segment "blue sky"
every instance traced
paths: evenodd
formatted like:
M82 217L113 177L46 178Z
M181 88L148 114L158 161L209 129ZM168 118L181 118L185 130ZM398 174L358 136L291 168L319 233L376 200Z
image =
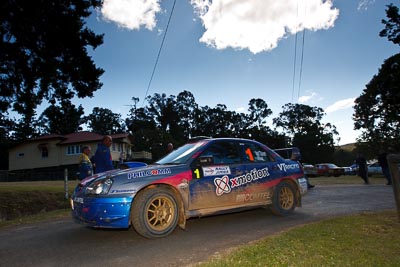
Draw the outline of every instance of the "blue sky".
M386 18L385 7L391 3L398 5L399 1L369 0L338 0L334 1L308 0L289 0L285 1L265 0L177 0L156 71L147 95L162 93L175 96L185 90L192 92L198 105L214 107L218 104L225 104L229 110L243 112L247 109L249 100L253 98L263 98L273 112L268 123L282 111L282 106L288 103L300 103L323 108L327 114L323 121L333 123L339 132L342 144L354 142L359 133L353 130L353 103L378 70L385 59L399 52L399 48L378 34L384 27L380 20ZM142 105L174 0L168 0L105 0L102 8L93 14L87 25L97 33L105 33L103 45L90 52L97 66L103 68L105 72L101 79L103 87L95 93L93 98L77 99L74 104L82 104L87 114L95 107L103 107L126 116L132 103L131 98L138 97ZM295 54L295 32L297 37L296 59ZM303 47L303 29L306 28Z

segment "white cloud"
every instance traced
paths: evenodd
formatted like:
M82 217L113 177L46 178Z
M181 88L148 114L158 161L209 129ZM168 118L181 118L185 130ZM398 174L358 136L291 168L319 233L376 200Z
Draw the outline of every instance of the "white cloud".
M371 5L375 3L375 0L360 0L358 4L358 6L357 10L367 10L369 5Z
M281 1L273 0L191 0L192 5L202 21L205 28L205 32L200 39L200 41L218 49L224 49L230 47L237 49L247 49L255 54L263 51L267 51L271 50L277 46L280 39L284 38L289 34L294 34L305 29L316 31L322 29L327 29L333 27L339 13L339 9L333 8L331 0L310 0L306 1L290 0Z
M235 112L240 113L246 113L247 111L248 110L244 107L240 107L236 109Z
M346 99L340 100L329 106L325 109L325 112L328 113L334 112L338 110L349 109L347 108L352 108L354 105L355 98L350 98Z
M316 98L317 96L318 95L314 92L306 92L309 94L304 96L299 97L298 102L301 103L307 103Z
M205 27L205 31L200 39L201 42L219 49L224 49L230 47L236 49L247 49L255 54L264 51L269 51L276 47L281 39L289 35L306 29L314 31L333 27L340 11L332 6L332 0L309 0L305 1L291 0L280 1L272 0L191 0L192 5ZM102 19L117 23L121 27L133 30L138 30L142 27L152 30L156 27L156 14L162 12L160 5L161 0L104 0L101 10Z
M159 4L160 0L104 0L103 5L101 9L101 13L104 20L109 21L115 22L120 27L126 28L132 30L138 30L142 26L150 30L152 30L156 25L156 13L162 12Z

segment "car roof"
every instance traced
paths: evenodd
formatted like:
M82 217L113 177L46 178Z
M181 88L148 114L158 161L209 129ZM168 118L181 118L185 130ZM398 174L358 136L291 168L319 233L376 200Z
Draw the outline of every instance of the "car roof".
M203 141L236 141L241 142L239 141L248 142L253 142L257 143L262 144L262 143L256 140L248 139L244 138L226 137L221 137L211 138L213 137L199 136L201 137L196 137L189 139L189 143L193 143Z

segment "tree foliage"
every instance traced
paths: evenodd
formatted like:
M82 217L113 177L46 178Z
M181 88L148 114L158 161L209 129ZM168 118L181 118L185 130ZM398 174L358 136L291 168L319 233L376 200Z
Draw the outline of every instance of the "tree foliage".
M134 135L134 146L136 151L146 150L152 152L154 160L164 155L166 146L170 142L177 146L183 144L190 138L197 136L249 138L257 140L273 148L280 148L285 146L285 135L293 132L286 129L283 133L279 133L267 126L268 118L273 113L263 99L251 99L248 104L248 109L246 113L231 111L223 104L218 104L214 107L205 106L201 107L195 101L193 94L187 91L183 91L176 96L157 93L147 97L148 105L141 108L136 107L140 99L132 97L133 104L126 121L129 132ZM291 124L301 125L302 121L312 121L317 125L321 125L319 121L323 115L321 109L302 106L301 112L308 114L297 118L294 114L292 120L288 124L290 129L298 127ZM325 148L331 152L334 150L333 135L337 134L333 125L327 124L319 128L320 139L314 142L320 149ZM292 112L297 110L287 110L286 116L291 117ZM331 132L326 132L326 129L331 129ZM316 135L309 137L313 139ZM311 115L306 112L311 112Z
M79 131L81 125L84 121L84 110L82 106L77 107L68 100L64 100L60 106L56 105L53 105L46 108L39 118L40 132L42 134L50 134L54 133L62 135L72 133Z
M283 106L283 110L278 117L274 119L274 123L277 127L281 127L288 133L293 135L296 133L303 133L308 131L311 126L315 125L319 126L321 120L324 115L323 109L318 107L311 107L307 105L299 104L294 104L290 103Z
M102 0L92 0L70 1L65 0L53 1L40 0L36 1L10 0L2 0L0 6L0 111L4 113L11 109L23 116L19 126L20 130L26 130L25 138L32 136L33 123L36 108L45 98L52 106L58 100L71 99L75 96L82 97L92 97L94 91L98 90L101 86L99 78L104 71L96 67L88 53L88 47L97 48L103 41L103 35L97 35L85 26L85 19L91 14L92 8L100 7Z
M400 150L400 58L400 54L396 54L385 60L378 72L366 86L361 95L355 100L355 104L353 118L354 122L354 128L362 131L361 135L358 139L357 149L372 158L376 157L380 150ZM382 22L386 27L378 34L382 37L386 37L395 44L400 45L400 16L398 7L391 4L386 9L387 20L383 19Z
M44 133L58 133L62 134L76 131L85 122L89 130L103 134L119 133L128 131L133 137L134 151L151 151L154 161L166 154L166 144L173 143L176 148L193 137L198 136L247 138L258 140L273 149L286 146L287 135L291 137L290 145L296 145L302 150L303 158L312 163L331 158L334 148L334 137L337 133L334 126L328 123L324 125L320 122L324 114L322 109L298 104L288 104L284 106L284 110L278 117L270 121L284 130L279 132L269 127L269 119L272 114L271 110L263 99L251 99L248 104L248 110L244 112L229 111L225 104L218 104L214 107L200 106L196 103L194 95L186 90L176 95L155 94L146 98L148 104L142 107L138 107L139 98L135 97L132 98L133 103L126 119L122 120L120 115L105 108L95 107L88 116L82 118L83 110L82 106L76 107L66 98L57 105L48 107L40 117L38 125L34 125L35 129ZM69 123L64 123L67 118Z
M383 19L382 22L385 26L385 28L378 34L382 37L387 37L389 41L393 42L395 44L400 45L400 19L399 8L395 6L392 4L388 5L387 6L386 14L388 19L388 20Z
M380 149L386 149L389 147L400 149L400 54L397 54L385 60L378 72L366 86L361 95L355 100L355 104L353 118L355 122L354 128L363 131L359 139L360 142L367 142L373 151L377 152Z
M110 109L96 107L92 109L92 113L88 115L85 119L87 121L88 127L91 131L102 134L108 134L123 133L125 130L125 126L121 118L121 114L113 113Z
M325 114L322 108L315 107L311 107L307 105L289 103L282 107L283 111L274 120L275 125L284 129L287 134L292 137L291 144L299 148L302 154L302 161L310 163L319 163L323 161L330 162L332 161L334 152L335 138L338 134L335 126L329 123L323 125L321 121Z

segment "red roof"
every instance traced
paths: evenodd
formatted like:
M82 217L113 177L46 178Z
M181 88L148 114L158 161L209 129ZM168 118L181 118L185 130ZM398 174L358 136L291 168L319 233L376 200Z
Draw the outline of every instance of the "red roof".
M113 134L110 136L114 139L120 139L128 137L130 135L127 133L121 133L117 134Z
M59 144L65 144L78 143L94 141L100 141L103 137L103 135L86 131L82 131L84 132L80 132L72 133L64 135L64 136L66 139L65 140L60 142Z
M57 134L47 134L49 135L45 135L35 138L31 139L31 141L42 140L58 139L65 139L65 136Z
M71 134L61 135L54 134L44 135L39 137L31 140L41 140L57 139L61 139L60 143L58 144L64 144L79 143L97 141L101 141L103 137L104 136L100 134L87 131L81 131L83 132L69 133ZM114 139L120 139L128 137L129 134L125 133L120 133L122 134L111 134L110 136Z

